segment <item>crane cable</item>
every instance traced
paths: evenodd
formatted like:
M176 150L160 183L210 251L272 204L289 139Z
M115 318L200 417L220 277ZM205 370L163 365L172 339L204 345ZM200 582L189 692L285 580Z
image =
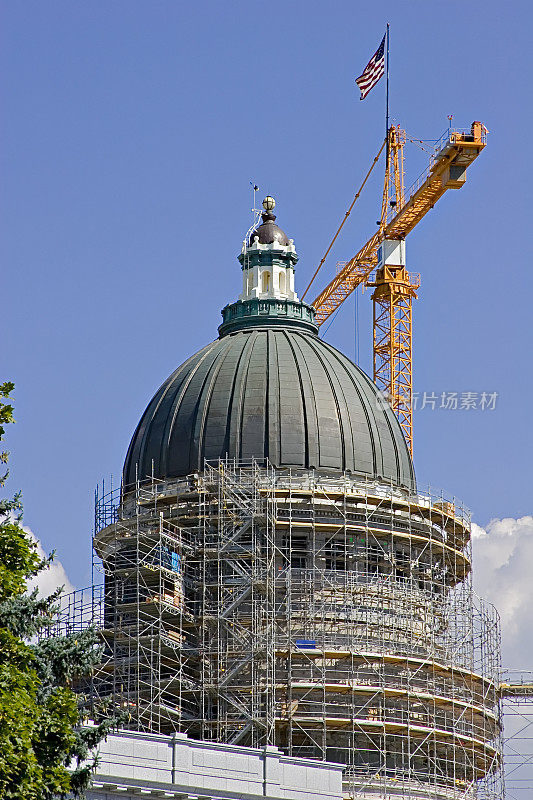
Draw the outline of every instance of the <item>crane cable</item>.
M427 145L431 146L431 144L437 140L423 140L410 136L405 130L404 132L408 141L419 147L423 151L432 155L434 154L435 150L434 146L428 149Z
M302 296L302 300L304 299L329 253L332 248L334 243L351 212L364 187L374 168L388 140L384 140L379 151L376 156L359 189L355 196L342 221L325 254L321 260Z

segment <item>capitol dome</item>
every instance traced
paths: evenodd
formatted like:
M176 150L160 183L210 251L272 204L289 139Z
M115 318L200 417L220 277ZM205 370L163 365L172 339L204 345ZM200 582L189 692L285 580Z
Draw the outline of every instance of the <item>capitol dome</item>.
M415 488L413 468L409 450L397 419L368 376L339 351L318 337L313 308L299 301L294 289L294 268L297 258L292 240L276 237L267 242L256 235L252 244L246 241L239 259L243 270L243 292L238 301L224 308L219 339L200 350L179 366L157 391L143 415L131 441L124 467L124 486L151 476L167 480L203 470L204 459L234 458L240 461L268 459L275 468L291 467L353 473L411 489Z
M274 198L265 198L262 231L256 214L238 257L242 271L241 295L223 309L218 339L188 358L158 389L140 420L127 453L120 504L114 505L114 491L97 496L94 546L104 577L102 615L107 657L94 682L94 697L129 710L127 728L157 735L185 735L197 748L205 738L211 747L275 749L276 757L335 762L343 766L342 798L413 798L420 800L501 800L501 673L497 614L474 598L471 576L470 516L457 501L417 491L409 448L395 414L369 377L347 357L319 337L314 308L299 299L293 282L297 256L293 240L273 228Z

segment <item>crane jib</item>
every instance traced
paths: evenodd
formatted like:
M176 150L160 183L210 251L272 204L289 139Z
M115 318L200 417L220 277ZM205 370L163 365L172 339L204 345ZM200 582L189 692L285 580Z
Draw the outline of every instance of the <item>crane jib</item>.
M388 399L412 452L413 429L412 424L413 373L412 366L412 300L417 297L416 291L420 284L419 276L410 275L406 269L404 240L447 190L461 188L465 183L467 169L485 146L487 130L480 122L474 122L469 131L448 131L439 141L426 170L404 195L403 186L403 147L406 140L405 133L396 125L388 130L388 150L379 230L366 243L357 254L341 267L331 282L313 301L318 325L322 325L360 284L373 287L373 381ZM324 257L314 275L312 281L325 261ZM391 246L379 247L385 240ZM342 222L333 242L343 226Z
M381 238L402 238L407 236L449 188L460 188L465 181L467 167L474 161L486 144L486 135L475 136L457 132L450 135L448 143L437 153L425 174L411 187L409 198L388 224L382 237L376 233L346 265L314 300L312 304L317 312L317 321L320 326L365 278L377 262L377 249Z

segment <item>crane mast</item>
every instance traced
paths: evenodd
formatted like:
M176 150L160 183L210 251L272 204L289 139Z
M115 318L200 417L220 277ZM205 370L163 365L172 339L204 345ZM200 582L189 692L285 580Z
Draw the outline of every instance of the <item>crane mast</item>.
M405 266L405 240L386 238L387 220L392 210L404 208L404 147L406 139L405 133L398 125L389 128L386 168L380 222L380 242L377 252L377 267L374 281L367 280L366 285L374 287L373 298L373 375L374 381L391 406L399 421L411 452L413 447L412 424L413 375L412 368L412 300L417 297L416 290L420 284L420 276L411 276Z
M411 451L413 447L412 396L412 301L420 284L420 276L407 273L405 261L405 238L416 226L447 190L461 188L466 180L466 170L486 145L487 130L482 123L475 121L469 131L448 130L437 143L427 169L410 189L406 201L403 188L405 132L398 126L390 126L387 136L387 157L379 229L353 257L342 267L334 278L313 301L318 324L322 325L359 285L373 287L373 365L374 381L389 401L399 421Z

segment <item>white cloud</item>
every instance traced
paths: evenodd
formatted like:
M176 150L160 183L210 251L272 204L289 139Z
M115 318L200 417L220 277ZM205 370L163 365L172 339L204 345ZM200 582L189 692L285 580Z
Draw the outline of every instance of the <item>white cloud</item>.
M495 605L502 619L503 668L514 669L533 669L533 634L531 621L533 609L533 516L525 516L518 519L508 518L491 520L485 529L474 524L472 529L473 543L473 568L474 586L478 594Z
M69 579L61 562L56 557L48 568L43 570L28 583L28 592L37 587L41 595L48 596L60 586L64 586L63 593L72 592L75 588ZM30 528L23 526L25 531L30 535L36 543L39 556L43 558L47 556L40 542Z

